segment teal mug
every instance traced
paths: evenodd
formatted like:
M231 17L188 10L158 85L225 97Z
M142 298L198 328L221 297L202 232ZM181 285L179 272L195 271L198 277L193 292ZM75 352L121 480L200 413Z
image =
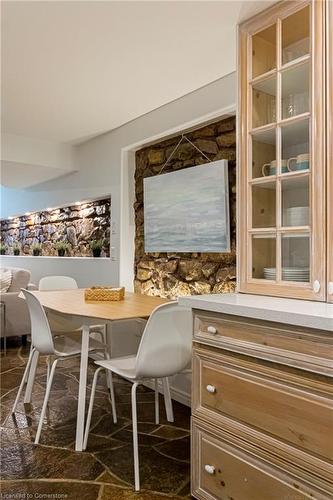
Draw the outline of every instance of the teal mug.
M293 158L288 159L288 171L292 172L295 171L303 170L307 170L309 169L310 161L310 156L307 152L306 154L300 154L296 157L291 157Z
M262 175L265 176L275 175L276 173L276 167L277 163L275 159L271 162L263 165L262 170ZM288 172L288 169L287 160L281 160L281 172L284 173ZM266 170L266 167L268 167L268 170Z

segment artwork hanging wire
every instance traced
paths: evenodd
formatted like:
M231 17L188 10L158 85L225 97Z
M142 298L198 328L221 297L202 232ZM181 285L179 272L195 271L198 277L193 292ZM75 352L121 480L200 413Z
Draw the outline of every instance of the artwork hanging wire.
M168 164L178 149L181 144L184 140L188 142L191 145L205 158L211 163L211 159L194 144L186 135L182 134L181 138L180 139L161 168L161 169L158 173L158 175L160 175Z

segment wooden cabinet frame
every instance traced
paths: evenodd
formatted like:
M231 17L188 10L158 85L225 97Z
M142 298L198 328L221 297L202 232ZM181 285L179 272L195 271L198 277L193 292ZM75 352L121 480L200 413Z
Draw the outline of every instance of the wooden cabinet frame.
M326 300L326 236L325 232L326 216L325 142L325 3L321 0L283 1L239 26L239 65L238 136L239 140L238 155L239 174L238 181L238 290L242 292L321 301ZM309 117L311 168L309 176L310 224L311 228L310 239L310 283L298 283L283 281L274 282L252 277L252 252L251 235L254 231L251 226L251 216L252 212L250 190L250 170L251 166L250 133L251 129L250 120L252 114L250 94L251 88L250 82L251 50L251 36L276 23L277 29L277 57L275 70L268 71L264 76L277 75L277 96L280 96L280 71L282 66L280 46L281 28L282 20L307 6L310 5L310 57L303 57L302 61L309 61L311 73L309 93L311 97L311 105L310 112L282 121L278 111L276 125L296 122L301 118ZM281 269L281 238L285 231L281 231L281 216L277 213L276 226L271 232L277 235L276 254L276 268ZM276 174L277 190L277 199L281 196L279 185L282 176ZM320 285L319 290L315 291L313 284L317 281Z
M330 288L333 287L333 2L328 0L327 5L326 20L327 52L327 67L326 71L327 79L327 183L328 187L327 196L327 263L328 274L327 279L328 285L327 296L328 302L333 303L333 290Z

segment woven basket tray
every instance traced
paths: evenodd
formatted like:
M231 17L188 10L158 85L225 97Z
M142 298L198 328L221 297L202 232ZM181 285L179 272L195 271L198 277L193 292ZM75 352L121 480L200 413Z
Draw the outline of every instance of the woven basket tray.
M125 288L123 287L118 288L110 287L93 287L85 289L85 301L119 301L124 299L125 295Z

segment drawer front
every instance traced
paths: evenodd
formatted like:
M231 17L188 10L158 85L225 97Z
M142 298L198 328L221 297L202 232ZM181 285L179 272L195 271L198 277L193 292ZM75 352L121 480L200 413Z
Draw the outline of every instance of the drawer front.
M198 382L199 390L194 389L193 398L193 412L205 413L209 412L217 420L221 414L225 415L284 440L310 452L333 460L333 440L327 436L332 436L333 426L333 409L332 400L281 382L278 376L278 370L264 371L263 367L250 362L251 372L247 364L228 356L222 356L206 351L194 350L194 388Z
M221 314L207 313L198 311L194 316L194 339L198 341L227 348L266 359L276 360L299 367L309 367L320 373L333 375L332 359L333 355L333 338L327 332L291 326L265 321L260 321L247 318Z
M210 428L199 424L194 420L192 424L192 492L193 496L200 499L219 500L225 499L246 500L303 500L310 498L316 499L325 498L321 494L317 495L308 486L281 472L270 465L218 438Z

